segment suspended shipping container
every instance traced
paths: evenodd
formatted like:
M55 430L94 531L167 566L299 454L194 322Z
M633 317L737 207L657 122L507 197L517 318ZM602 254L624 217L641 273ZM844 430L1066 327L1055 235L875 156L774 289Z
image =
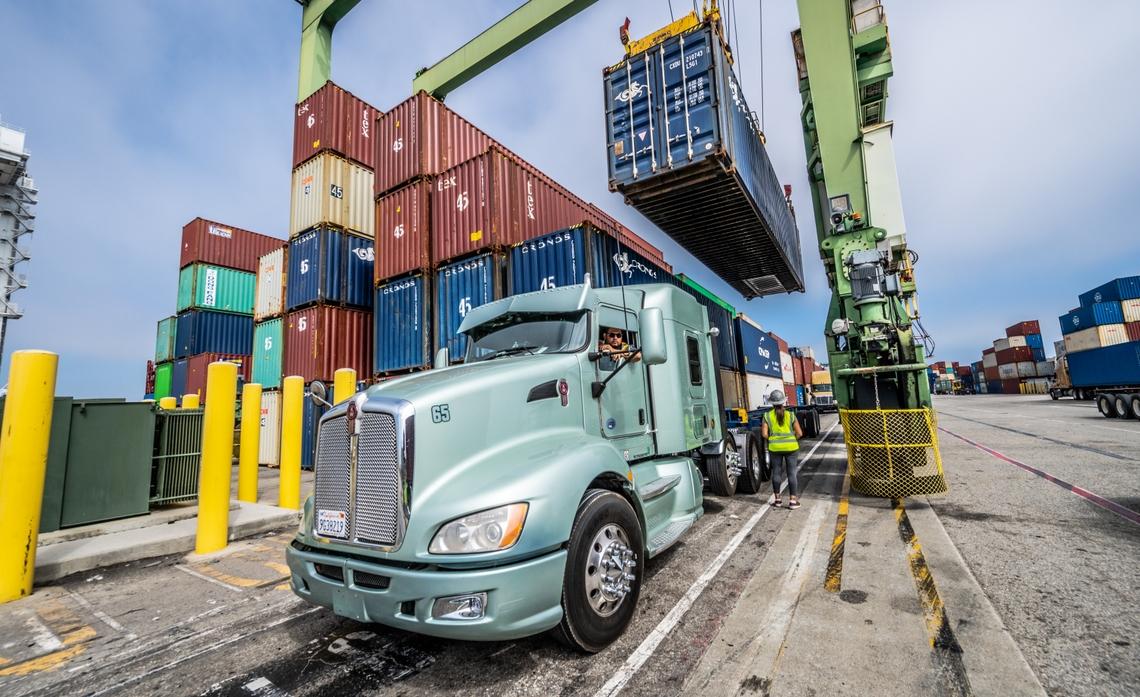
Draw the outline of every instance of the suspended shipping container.
M708 21L692 31L674 37L607 70L604 79L610 187L746 298L804 289L798 232L783 189L767 156L760 131L726 57L725 48Z
M1079 302L1082 307L1088 307L1097 303L1127 300L1140 298L1140 276L1118 278L1105 284L1079 295Z
M192 356L187 359L186 374L186 386L183 394L198 394L204 406L207 396L208 365L214 362L225 361L238 364L238 373L241 381L249 382L251 357L247 354L239 355L227 355L211 353ZM240 396L240 388L235 396Z
M375 240L376 249L374 278L376 283L407 273L429 268L431 264L430 245L431 238L430 217L430 206L432 185L431 181L418 181L402 187L377 199L375 217L376 221Z
M289 313L285 316L283 374L287 376L301 376L308 382L316 380L332 382L337 368L353 368L361 377L372 373L372 314L366 311L322 305L318 305Z
M316 154L327 150L337 153L370 169L374 167L376 151L373 135L376 120L379 115L376 109L328 80L325 85L296 106L294 130L293 163L294 168Z
M176 349L176 335L177 317L172 316L161 320L157 324L157 332L155 352L155 362L158 363L169 361L175 357Z
M176 330L176 357L180 358L203 353L213 353L231 355L245 355L249 352L252 340L253 320L251 316L200 310L191 310L178 315Z
M256 321L260 321L279 316L284 312L285 277L285 260L287 246L283 246L259 258L257 277L257 286L254 311L254 317Z
M1128 342L1129 340L1124 324L1112 324L1092 327L1083 330L1066 334L1064 338L1067 355Z
M158 363L155 367L153 398L158 400L171 395L173 366L172 362Z
M249 315L253 313L257 274L204 264L192 264L180 270L177 309L180 312L190 309L201 309Z
M1087 329L1096 326L1116 324L1122 324L1124 320L1120 301L1111 302L1101 302L1079 308L1059 317L1062 334L1067 334Z
M740 366L734 322L736 315L735 308L683 274L678 274L676 278L681 288L690 294L706 309L711 326L718 327L719 333L714 342L717 353L718 367L739 370Z
M290 221L290 235L294 236L319 225L326 224L370 237L374 234L374 210L372 194L373 175L371 171L336 155L325 152L304 163L293 172Z
M431 339L429 302L424 275L417 275L383 284L377 288L374 308L375 344L374 368L376 373L383 374L423 368L431 364Z
M1083 387L1115 387L1140 385L1140 342L1132 341L1102 348L1068 354L1068 368L1072 384Z
M276 388L280 387L283 373L283 358L284 352L283 321L281 317L256 324L254 328L254 335L252 359L252 382L260 384L265 389Z
M370 308L372 303L373 279L375 259L374 244L371 239L349 234L333 228L319 227L294 238L289 245L289 262L286 280L286 309L290 311L320 302Z
M463 360L466 349L466 337L459 334L459 327L464 317L471 309L503 297L503 259L495 254L485 254L443 266L437 271L435 279L435 349L448 348L451 362Z
M273 237L214 222L201 218L196 218L184 226L182 234L182 244L179 268L198 262L254 273L257 271L258 259L281 245L283 240Z

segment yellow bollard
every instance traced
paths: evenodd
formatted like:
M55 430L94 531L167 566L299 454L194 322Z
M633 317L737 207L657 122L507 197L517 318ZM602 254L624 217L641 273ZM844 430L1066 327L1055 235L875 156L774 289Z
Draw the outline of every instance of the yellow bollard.
M221 361L209 364L207 379L207 391L216 396L204 413L199 486L199 500L196 553L205 554L224 549L227 543L234 426L234 408L236 396L237 367L234 363Z
M36 551L46 470L58 356L48 351L24 350L13 353L10 366L9 385L0 434L0 561L0 604L32 594Z
M337 404L353 396L356 392L357 375L355 370L350 368L341 368L336 371L334 375L334 387L332 403Z
M304 389L304 379L299 376L284 377L282 391L282 423L280 465L279 506L283 508L300 509L300 485Z
M173 396L168 396L160 399L158 403L160 408L169 411L177 409L177 398Z
M240 440L238 485L238 501L257 503L258 467L261 418L261 400L262 388L260 384L248 383L243 386L242 395L242 418Z
M187 394L182 397L182 409L196 409L200 408L200 398L198 394ZM236 384L235 389L236 391Z

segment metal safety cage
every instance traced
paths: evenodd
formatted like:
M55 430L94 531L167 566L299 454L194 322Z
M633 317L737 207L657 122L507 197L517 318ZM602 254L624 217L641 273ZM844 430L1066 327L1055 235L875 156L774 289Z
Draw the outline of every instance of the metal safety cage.
M845 435L852 488L866 495L887 498L945 493L948 489L944 475L937 437L937 420L932 408L917 409L840 409L840 418Z
M150 507L196 500L198 496L199 472L201 457L201 445L204 409L188 409L173 411L158 411L156 415L155 445L151 471Z

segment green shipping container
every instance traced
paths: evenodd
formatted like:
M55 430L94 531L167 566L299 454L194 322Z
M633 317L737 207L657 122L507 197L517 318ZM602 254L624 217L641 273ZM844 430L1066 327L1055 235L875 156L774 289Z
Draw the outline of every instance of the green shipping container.
M171 395L171 389L173 362L168 362L155 365L154 399L158 400Z
M252 315L254 306L256 286L256 274L203 264L191 264L180 271L177 309L180 313L188 309L203 309L247 315Z
M283 320L279 318L256 324L254 328L254 344L252 354L252 369L251 382L260 384L265 389L281 387L283 360Z
M175 330L177 317L168 317L159 321L157 325L157 334L155 352L155 363L170 361L174 358L175 348Z

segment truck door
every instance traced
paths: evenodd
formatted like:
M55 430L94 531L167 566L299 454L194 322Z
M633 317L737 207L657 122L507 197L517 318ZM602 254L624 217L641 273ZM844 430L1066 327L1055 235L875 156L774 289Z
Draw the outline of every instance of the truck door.
M627 452L627 460L651 454L651 416L649 407L646 369L642 361L638 360L629 363L613 376L599 400L599 425L601 434L607 439L622 439L626 442L615 445ZM621 332L623 344L636 347L638 339L636 313L602 305L599 312L599 325L598 340L599 346L608 339L605 332ZM613 374L621 361L603 355L594 364L596 381L604 381Z

